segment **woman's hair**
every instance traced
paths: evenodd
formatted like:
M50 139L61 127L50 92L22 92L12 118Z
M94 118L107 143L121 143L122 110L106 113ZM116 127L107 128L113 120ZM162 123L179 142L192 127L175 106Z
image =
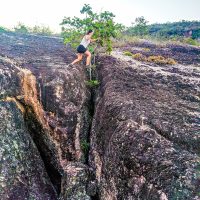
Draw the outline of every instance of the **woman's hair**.
M89 31L88 29L87 36L88 34L93 32L94 31L90 29Z

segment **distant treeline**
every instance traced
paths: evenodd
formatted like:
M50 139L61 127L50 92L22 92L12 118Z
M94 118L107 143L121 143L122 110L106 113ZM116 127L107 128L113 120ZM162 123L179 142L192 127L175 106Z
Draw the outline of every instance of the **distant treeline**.
M169 37L172 36L190 36L194 39L200 38L200 21L183 21L179 22L170 23L158 24L153 24L148 26L149 34L152 35L157 35Z
M11 30L2 26L0 26L0 32L11 31L12 31L20 33L25 33L23 34L30 33L39 35L43 35L47 36L54 35L53 31L47 26L42 25L40 26L36 25L32 27L30 27L22 23L18 23L17 26L16 26Z
M134 23L132 23L132 26L124 28L123 31L123 35L126 36L126 35L131 36L136 36L139 38L149 37L149 39L154 39L154 38L159 40L162 39L169 39L173 41L177 41L190 44L199 46L200 44L200 21L187 21L183 20L179 22L175 22L171 23L170 22L164 23L159 23L151 24L149 25L147 20L143 17L140 17L136 18ZM22 23L18 23L18 25L12 28L14 29L11 30L6 28L2 26L0 26L0 32L11 31L22 33L29 33L33 34L50 36L51 35L56 36L60 36L60 33L53 33L53 31L47 26L38 26L36 25L32 27L27 26Z
M199 39L200 37L200 21L184 21L169 23L171 22L160 24L159 23L148 25L148 21L145 20L144 17L143 17L136 18L136 19L132 26L127 28L126 33L130 35L148 35L160 37L168 37L166 38L175 37L190 37L193 39Z

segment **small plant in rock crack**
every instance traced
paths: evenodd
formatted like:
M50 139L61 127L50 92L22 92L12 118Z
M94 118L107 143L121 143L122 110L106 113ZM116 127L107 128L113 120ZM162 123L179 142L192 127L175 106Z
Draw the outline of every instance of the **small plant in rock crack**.
M90 145L89 142L85 141L87 140L82 140L81 143L81 148L85 156L87 153L88 153Z
M95 87L99 86L100 82L97 80L87 80L89 81L85 81L86 85L90 87Z

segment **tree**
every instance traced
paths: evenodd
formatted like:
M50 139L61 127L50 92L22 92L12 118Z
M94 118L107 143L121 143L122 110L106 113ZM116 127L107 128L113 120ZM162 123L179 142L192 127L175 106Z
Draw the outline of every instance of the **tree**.
M31 29L31 33L34 33L40 35L44 35L48 36L53 34L53 33L49 27L47 26L43 26L45 25L41 26L36 25L32 28Z
M146 20L145 19L142 15L141 17L139 17L135 19L135 23L131 24L134 25L130 28L129 28L127 32L132 35L136 35L143 36L148 34L148 24L147 26L148 21Z
M28 33L30 29L30 28L23 24L24 23L19 22L17 26L15 27L14 28L15 32L26 33Z
M114 22L114 20L113 20L115 16L112 12L106 11L99 13L94 13L90 5L86 3L80 11L81 14L85 15L83 19L76 17L72 18L68 17L65 17L60 25L62 25L62 34L64 38L64 43L71 43L72 47L76 47L79 43L82 36L90 29L94 30L94 34L93 37L96 38L100 38L100 42L101 46L105 46L108 53L112 52L112 43L111 39L113 36L113 38L117 37L118 33L123 29L123 25Z

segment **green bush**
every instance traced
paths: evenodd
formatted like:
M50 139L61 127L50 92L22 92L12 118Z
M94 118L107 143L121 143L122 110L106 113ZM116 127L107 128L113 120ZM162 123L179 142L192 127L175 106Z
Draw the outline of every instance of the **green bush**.
M192 45L199 46L200 44L199 42L191 38L188 38L183 41L186 43Z
M132 52L126 51L125 50L124 55L128 56L132 56L134 54L130 53Z
M0 33L3 32L5 32L9 30L4 27L0 26Z

